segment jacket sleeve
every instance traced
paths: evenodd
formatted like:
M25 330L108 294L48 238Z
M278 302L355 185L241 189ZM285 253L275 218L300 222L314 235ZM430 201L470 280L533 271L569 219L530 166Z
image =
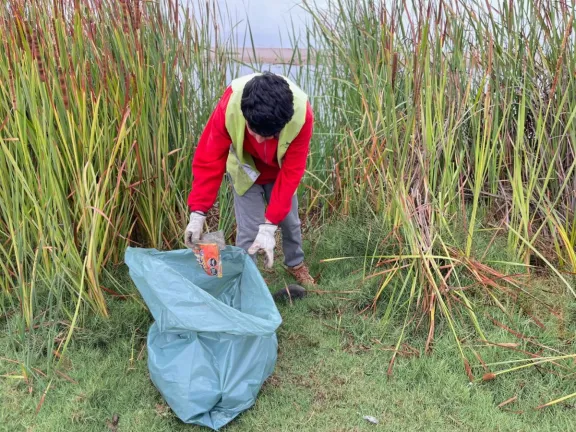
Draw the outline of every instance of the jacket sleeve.
M207 212L213 205L216 200L225 171L231 140L226 128L225 119L226 108L231 94L231 88L227 88L210 117L203 131L194 154L192 166L193 179L192 188L187 201L190 211L198 211Z
M266 218L271 222L275 224L281 223L290 211L292 204L292 199L305 172L307 159L310 147L310 142L313 132L313 126L314 120L312 108L308 102L307 109L306 120L298 136L292 141L287 150L277 179L274 185L271 196L269 205L266 212Z

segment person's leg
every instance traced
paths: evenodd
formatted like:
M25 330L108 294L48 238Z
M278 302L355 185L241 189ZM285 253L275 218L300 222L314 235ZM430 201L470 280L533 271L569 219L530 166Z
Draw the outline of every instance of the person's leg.
M302 246L301 222L298 215L298 202L296 194L293 198L291 210L283 221L279 224L282 234L282 246L284 254L284 262L287 267L295 267L304 262L304 254ZM263 185L266 202L269 202L273 187L273 184Z
M236 246L241 248L247 251L254 241L257 235L260 224L264 223L265 219L265 215L264 189L259 185L254 184L243 196L239 196L234 190L234 207L237 226L236 241Z

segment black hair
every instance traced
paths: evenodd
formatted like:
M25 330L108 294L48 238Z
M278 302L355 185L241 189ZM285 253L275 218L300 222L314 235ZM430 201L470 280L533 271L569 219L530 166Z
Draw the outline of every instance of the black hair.
M268 137L277 136L280 132L291 119L294 113L293 102L293 95L288 83L283 77L269 72L266 72L253 78L247 82L244 88L241 101L241 109L244 117L250 129L255 133L264 137Z

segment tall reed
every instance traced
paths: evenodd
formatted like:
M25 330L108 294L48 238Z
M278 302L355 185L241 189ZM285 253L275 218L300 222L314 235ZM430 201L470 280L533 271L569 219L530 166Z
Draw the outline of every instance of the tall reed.
M531 0L511 2L395 0L388 2L372 0L334 0L325 8L316 7L312 0L305 3L314 19L312 31L319 36L317 50L325 60L320 72L326 98L318 103L332 120L331 138L312 153L310 202L322 202L325 208L345 214L371 213L389 228L395 243L395 253L370 259L382 267L377 274L383 280L373 304L387 297L385 320L408 299L409 310L419 310L427 319L430 328L426 349L431 347L437 319L442 315L455 336L468 372L469 367L457 334L451 305L462 304L482 339L483 335L476 316L474 291L480 291L489 301L503 309L504 296L516 297L523 288L483 262L476 246L479 232L489 230L508 237L509 250L522 264L545 263L564 283L567 291L576 296L570 274L576 272L576 121L574 1L546 2ZM463 243L457 240L462 231L466 237ZM406 316L405 324L419 322ZM392 288L399 277L401 288ZM472 286L463 286L465 280L474 282Z
M466 257L472 253L476 232L490 222L508 232L510 250L528 264L535 249L567 271L575 272L576 218L575 102L576 80L573 73L575 60L574 2L544 2L533 0L505 3L499 8L493 2L396 0L391 2L336 0L323 10L308 1L307 6L314 19L314 31L320 34L318 50L326 60L318 72L325 85L319 107L333 120L332 140L315 149L313 167L324 161L324 167L313 174L319 178L317 194L333 209L342 209L345 213L365 211L367 207L394 226L411 224L422 238L424 249L430 248L436 236L448 238L457 222L464 224L467 232Z
M236 69L225 52L230 48L220 35L215 3L199 2L192 15L175 1L159 2L99 0L82 1L10 0L0 10L0 44L4 53L0 60L0 283L1 293L16 299L29 326L38 312L35 308L39 283L57 291L66 286L72 300L86 300L93 310L106 315L107 308L100 281L103 267L121 262L126 247L130 244L161 248L179 247L188 212L185 199L190 187L192 154L195 144L217 98Z

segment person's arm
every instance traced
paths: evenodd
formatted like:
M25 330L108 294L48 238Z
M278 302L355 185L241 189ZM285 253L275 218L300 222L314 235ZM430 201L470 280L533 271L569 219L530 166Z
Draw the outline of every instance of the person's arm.
M305 123L297 137L293 140L285 154L279 174L272 191L269 205L266 212L265 217L267 222L276 225L283 221L291 209L293 196L297 189L306 169L306 164L310 146L310 141L312 136L314 119L312 109L308 102Z
M207 123L201 136L193 158L192 169L193 177L192 188L187 201L190 211L206 213L213 205L216 200L225 171L231 140L225 125L225 118L226 108L231 92L231 88L227 88Z

